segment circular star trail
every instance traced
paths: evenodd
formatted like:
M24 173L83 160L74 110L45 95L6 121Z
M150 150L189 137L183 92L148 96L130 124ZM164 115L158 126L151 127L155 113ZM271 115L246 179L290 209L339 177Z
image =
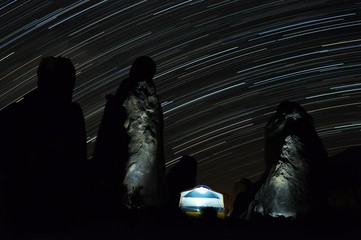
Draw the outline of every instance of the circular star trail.
M82 106L87 128L89 158L91 156L105 102L105 95L115 92L121 81L126 78L131 64L138 55L149 55L156 61L158 68L155 81L164 112L164 134L166 165L168 169L184 154L193 155L198 162L198 182L220 191L229 191L234 182L244 177L255 180L264 172L263 153L265 124L282 100L293 100L302 105L314 118L316 129L330 155L360 144L361 113L361 1L319 1L255 1L251 0L227 1L28 1L10 1L0 2L1 33L0 38L0 109L15 101L36 87L36 70L41 58L47 56L62 56L71 58L77 70L77 81L73 99Z

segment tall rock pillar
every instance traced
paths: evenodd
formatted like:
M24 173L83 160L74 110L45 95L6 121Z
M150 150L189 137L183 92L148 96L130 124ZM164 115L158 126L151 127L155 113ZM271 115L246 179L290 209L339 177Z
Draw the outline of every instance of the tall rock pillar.
M163 154L163 119L162 110L156 92L153 81L140 81L129 93L123 104L127 113L127 117L124 126L127 131L130 141L128 147L129 158L126 165L125 177L123 183L127 189L127 195L125 199L126 205L137 208L145 206L162 206L165 202L165 164Z

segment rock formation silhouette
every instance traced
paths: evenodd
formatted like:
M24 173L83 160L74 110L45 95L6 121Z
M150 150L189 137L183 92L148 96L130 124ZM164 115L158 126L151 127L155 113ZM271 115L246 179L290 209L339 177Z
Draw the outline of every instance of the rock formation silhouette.
M107 184L120 188L123 204L130 208L158 207L165 204L165 167L163 149L163 115L159 100L157 96L154 83L152 79L156 71L156 65L150 57L143 56L137 58L132 65L128 78L123 80L114 96L109 96L105 109L103 119L100 126L95 149L94 156L102 170L101 177Z
M337 187L347 185L351 187L356 187L361 186L361 146L357 146L355 147L349 148L331 157L330 156L331 174L333 180L332 185Z
M242 178L242 179L236 182L232 190L231 196L227 202L227 205L228 215L233 218L245 218L248 210L248 207L250 203L254 198L257 189L256 188L255 184L250 181L250 180L246 178Z
M92 159L92 180L90 184L91 188L89 195L90 201L92 206L89 205L89 213L87 218L88 224L103 231L109 230L120 214L120 210L124 214L122 208L123 197L126 193L123 183L127 161L129 157L128 151L129 137L124 126L127 116L126 110L120 98L124 96L112 95L108 95L104 111L98 131Z
M79 105L72 102L72 95L75 82L75 69L70 59L59 57L46 57L41 60L37 71L38 79L38 87L27 95L21 100L6 107L1 113L1 151L3 155L1 162L2 194L3 202L1 211L9 228L14 231L43 232L66 231L76 226L79 215L80 201L81 194L84 189L83 171L87 155L85 126L82 111Z
M308 217L315 214L323 209L327 205L326 196L327 198L326 180L327 182L328 157L322 143L315 130L312 117L301 106L294 102L287 101L281 103L278 107L275 115L271 118L266 127L266 138L265 153L268 176L256 195L254 211L265 216L277 217L281 216L287 218L298 219Z
M180 193L185 190L193 188L196 186L197 168L197 161L193 157L188 155L184 155L169 171L167 175L168 200L168 206L173 209L178 208L180 196Z
M340 219L344 222L352 220L355 223L361 224L361 152L361 147L352 147L334 156L330 157L330 166L329 193L328 202L335 217Z

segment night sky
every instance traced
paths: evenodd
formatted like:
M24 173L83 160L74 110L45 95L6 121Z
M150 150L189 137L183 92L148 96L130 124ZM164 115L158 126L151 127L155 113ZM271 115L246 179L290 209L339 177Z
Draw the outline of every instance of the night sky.
M236 1L29 1L0 1L0 109L15 101L36 87L36 69L42 57L59 55L71 58L77 70L77 82L72 100L80 104L83 110L87 129L89 158L92 153L97 131L105 103L105 95L115 92L121 81L126 78L131 64L136 57L142 55L152 56L159 69L154 79L164 112L164 133L166 165L168 170L183 154L193 155L198 162L198 184L205 184L218 191L230 191L234 182L244 177L256 180L263 172L264 126L282 100L293 100L302 105L314 118L316 128L329 154L333 155L349 147L361 145L361 1L333 0L287 1L240 0Z

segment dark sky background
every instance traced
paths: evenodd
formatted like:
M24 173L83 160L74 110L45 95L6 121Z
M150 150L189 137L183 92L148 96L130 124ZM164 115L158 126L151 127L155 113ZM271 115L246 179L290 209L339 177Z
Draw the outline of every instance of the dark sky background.
M9 1L0 2L0 109L17 100L36 87L36 70L41 58L47 56L62 56L71 58L77 70L77 82L73 100L81 104L84 114L87 128L89 157L91 155L104 105L106 94L114 93L121 81L126 78L131 64L138 55L149 55L157 62L158 69L155 79L158 94L162 103L165 122L164 132L166 165L168 170L183 154L193 155L198 160L198 182L219 191L230 191L234 182L244 177L256 180L263 172L264 126L282 100L293 100L299 103L313 116L316 128L329 154L332 155L350 147L360 145L361 113L361 1L332 0L284 1L241 0L237 1L48 1Z

